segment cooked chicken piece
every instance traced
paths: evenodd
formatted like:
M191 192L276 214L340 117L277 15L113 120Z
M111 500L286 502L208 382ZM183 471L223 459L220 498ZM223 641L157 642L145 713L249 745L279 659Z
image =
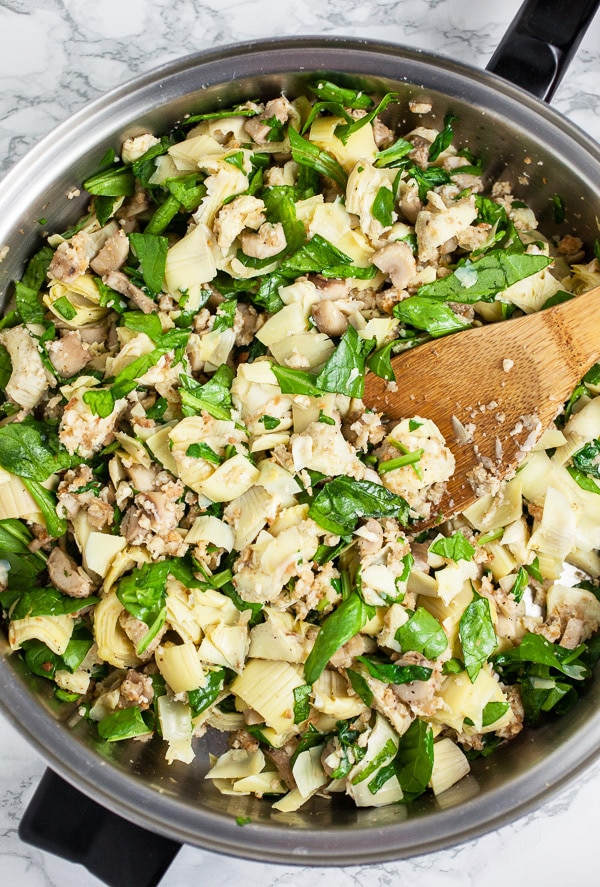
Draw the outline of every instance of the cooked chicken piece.
M217 237L217 242L222 251L226 252L243 230L249 228L256 230L266 221L264 213L265 206L262 200L250 195L241 195L222 207L217 214L213 227L214 233Z
M39 403L49 386L49 380L48 375L44 367L35 341L25 326L17 326L0 331L0 343L7 349L12 365L12 373L4 389L8 397L24 409L31 410Z
M66 284L71 283L88 270L90 260L93 255L93 243L85 232L79 232L67 241L63 241L57 248L48 268L48 274L52 278Z
M123 144L121 150L121 158L126 163L132 163L144 155L150 148L159 143L160 140L150 133L145 133L138 136L126 139Z
M102 278L112 271L116 271L121 268L128 258L129 250L129 241L123 230L119 230L109 238L90 264L93 271Z
M136 498L136 503L146 513L148 520L148 528L159 534L165 533L177 527L179 519L183 516L184 505L171 498L164 492L155 491L146 493L140 493Z
M327 300L315 303L312 307L311 312L313 320L319 332L323 333L330 336L342 336L346 331L349 323L348 316L341 311L334 302Z
M416 262L409 244L399 241L390 243L374 253L372 257L373 264L387 275L391 279L393 286L400 290L405 289L416 273Z
M455 460L441 433L435 424L429 420L416 416L413 421L419 423L412 431L409 426L409 420L404 420L393 428L389 437L405 447L407 452L420 452L416 472L414 464L402 466L388 471L382 475L382 483L393 492L404 497L415 511L424 516L428 516L432 505L438 502L445 483L454 472ZM398 449L386 439L381 447L374 452L380 463L397 458Z
M135 286L123 272L119 271L112 271L103 277L103 283L122 295L131 300L136 307L146 314L150 314L157 311L157 304L143 292L139 287Z
M114 428L127 403L125 399L117 400L112 412L107 417L102 417L93 413L91 409L82 399L86 388L78 390L65 406L59 429L59 438L61 442L71 454L76 453L84 459L89 458L104 446L111 442Z
M47 566L50 580L57 589L72 598L85 598L90 596L94 587L92 580L82 567L78 566L74 559L58 547L54 547L47 562Z
M127 672L126 676L120 687L120 691L119 708L125 708L137 706L143 711L149 708L154 698L154 691L152 681L150 677L131 668ZM147 632L148 626L144 626Z
M241 235L241 244L243 252L248 256L259 259L263 259L270 258L277 255L286 247L287 243L282 223L280 222L272 223L266 222L259 227L258 232L244 231Z
M87 365L94 358L87 347L83 346L79 331L73 330L63 333L60 339L50 342L47 346L48 356L58 374L65 379L72 377Z
M250 137L258 144L264 144L273 140L272 137L273 128L266 123L274 118L281 123L286 123L289 119L292 106L286 98L282 96L268 102L261 114L251 118L245 122L244 128Z

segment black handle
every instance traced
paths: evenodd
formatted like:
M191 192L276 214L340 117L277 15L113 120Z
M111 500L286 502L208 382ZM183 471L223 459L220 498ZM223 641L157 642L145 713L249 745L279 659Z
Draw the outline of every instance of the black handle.
M51 770L46 771L20 823L19 836L24 842L84 866L95 876L112 887L156 887L182 845L174 841L148 831L109 811L74 788Z
M599 0L525 0L508 30L487 65L488 70L520 86L535 96L548 102L559 84L600 4Z

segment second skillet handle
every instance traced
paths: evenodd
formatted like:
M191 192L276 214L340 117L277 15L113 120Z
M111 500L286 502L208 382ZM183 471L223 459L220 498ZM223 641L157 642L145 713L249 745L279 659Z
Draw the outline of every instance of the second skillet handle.
M487 65L488 70L520 86L538 98L550 101L600 4L599 0L525 0Z
M85 867L93 875L111 887L156 887L179 850L181 845L171 839L152 833L112 812L84 795L52 771L47 769L20 823L19 836L22 841Z

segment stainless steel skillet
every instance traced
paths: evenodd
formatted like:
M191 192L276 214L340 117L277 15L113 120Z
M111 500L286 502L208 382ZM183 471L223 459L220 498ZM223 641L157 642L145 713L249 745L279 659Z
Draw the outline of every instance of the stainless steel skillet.
M254 799L235 800L213 793L203 781L206 753L192 767L164 765L161 748L136 743L106 747L47 696L43 681L27 676L0 636L0 702L9 717L67 784L50 774L21 826L23 837L87 865L110 884L156 884L181 841L225 853L274 862L333 865L379 862L431 851L472 838L532 809L591 762L600 741L599 689L597 685L567 719L522 737L493 758L480 761L471 776L438 800L426 799L410 808L398 807L364 811L317 801L297 814L277 815ZM118 144L123 134L164 129L184 113L226 106L249 97L301 93L308 78L318 71L379 92L397 88L405 97L428 96L440 121L450 109L460 118L456 136L484 158L491 178L510 175L518 193L525 193L543 224L552 217L552 193L568 195L565 230L575 229L590 243L597 237L600 212L600 148L538 99L548 99L598 4L590 1L569 3L551 2L528 2L492 60L492 70L530 90L536 98L493 74L475 70L441 58L387 44L324 38L265 41L226 48L182 59L113 92L82 110L37 146L3 181L0 191L0 243L11 247L0 268L2 290L7 292L33 245L42 215L58 231L81 212L85 201L68 201L65 195L91 172L107 146ZM150 831L131 831L107 809ZM74 785L100 807L70 795ZM235 817L251 817L251 823L240 829Z

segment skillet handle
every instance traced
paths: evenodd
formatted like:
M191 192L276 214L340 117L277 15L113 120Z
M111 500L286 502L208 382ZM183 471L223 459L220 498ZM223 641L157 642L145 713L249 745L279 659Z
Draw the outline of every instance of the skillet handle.
M182 845L174 841L148 831L124 819L88 798L52 771L47 769L20 823L19 836L24 842L73 862L82 864L92 874L111 887L156 887Z
M487 70L523 88L536 97L549 102L562 79L588 27L591 23L600 4L599 0L525 0L512 23L486 66Z

